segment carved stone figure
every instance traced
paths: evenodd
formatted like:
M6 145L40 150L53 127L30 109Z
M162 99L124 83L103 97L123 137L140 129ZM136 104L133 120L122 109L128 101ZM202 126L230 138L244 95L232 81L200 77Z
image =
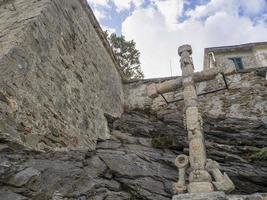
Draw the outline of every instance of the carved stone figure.
M217 190L222 191L229 192L234 189L234 184L227 175L220 172L218 163L211 160L207 160L206 150L204 138L203 127L203 122L201 114L199 111L198 106L197 94L194 79L194 67L193 62L191 57L192 51L190 44L179 47L178 52L181 57L182 80L184 100L184 115L185 125L188 133L189 147L189 158L184 155L179 155L176 159L175 163L179 170L179 181L173 185L176 193L183 193L187 191L190 193L208 193L214 191L214 185ZM187 186L185 177L188 166L188 159L190 164L189 184ZM214 177L215 181L212 181L212 176Z
M223 191L230 192L234 190L235 188L233 183L226 173L222 174L220 170L220 166L217 162L210 159L207 160L206 168L213 176L215 180L215 182L213 182L214 185L218 191Z

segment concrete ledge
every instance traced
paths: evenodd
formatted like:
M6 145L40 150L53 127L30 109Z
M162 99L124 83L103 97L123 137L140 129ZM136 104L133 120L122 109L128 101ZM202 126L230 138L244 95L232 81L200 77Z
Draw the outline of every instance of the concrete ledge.
M262 194L258 193L251 195L229 195L227 199L230 200L267 200L267 193Z
M172 198L172 200L267 200L267 193L263 194L255 193L257 194L247 195L225 195L225 193L223 192L214 192L212 193L199 193L185 194L177 195Z
M224 192L214 192L210 193L194 193L182 194L174 196L172 200L227 200L226 196Z

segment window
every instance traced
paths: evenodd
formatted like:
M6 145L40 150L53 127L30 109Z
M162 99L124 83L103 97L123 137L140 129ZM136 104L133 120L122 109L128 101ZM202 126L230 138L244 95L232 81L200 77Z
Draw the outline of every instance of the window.
M232 58L228 58L233 61L234 64L236 69L237 69L237 71L243 70L244 68L242 60L240 57L236 57Z

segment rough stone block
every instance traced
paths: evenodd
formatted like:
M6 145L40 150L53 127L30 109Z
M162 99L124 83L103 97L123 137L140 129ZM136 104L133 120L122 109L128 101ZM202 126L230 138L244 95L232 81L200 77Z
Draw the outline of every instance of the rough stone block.
M37 170L33 168L29 167L19 172L12 177L8 180L8 184L18 187L25 186L23 185L30 184L30 187L33 187L33 190L38 184L39 181L40 183L40 177L41 173Z
M208 182L193 182L189 184L188 187L188 192L191 193L202 193L206 192L207 193L212 192L214 191L214 187L213 187L212 183Z
M156 85L157 84L153 83L147 86L147 93L150 98L154 98L158 96Z

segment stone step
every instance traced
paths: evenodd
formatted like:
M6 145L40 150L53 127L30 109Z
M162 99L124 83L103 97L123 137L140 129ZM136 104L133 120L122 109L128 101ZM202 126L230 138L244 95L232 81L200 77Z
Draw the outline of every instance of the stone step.
M257 194L249 195L227 195L223 192L214 192L210 193L201 193L183 194L177 195L172 198L172 200L267 200L267 193L263 194L255 193Z

